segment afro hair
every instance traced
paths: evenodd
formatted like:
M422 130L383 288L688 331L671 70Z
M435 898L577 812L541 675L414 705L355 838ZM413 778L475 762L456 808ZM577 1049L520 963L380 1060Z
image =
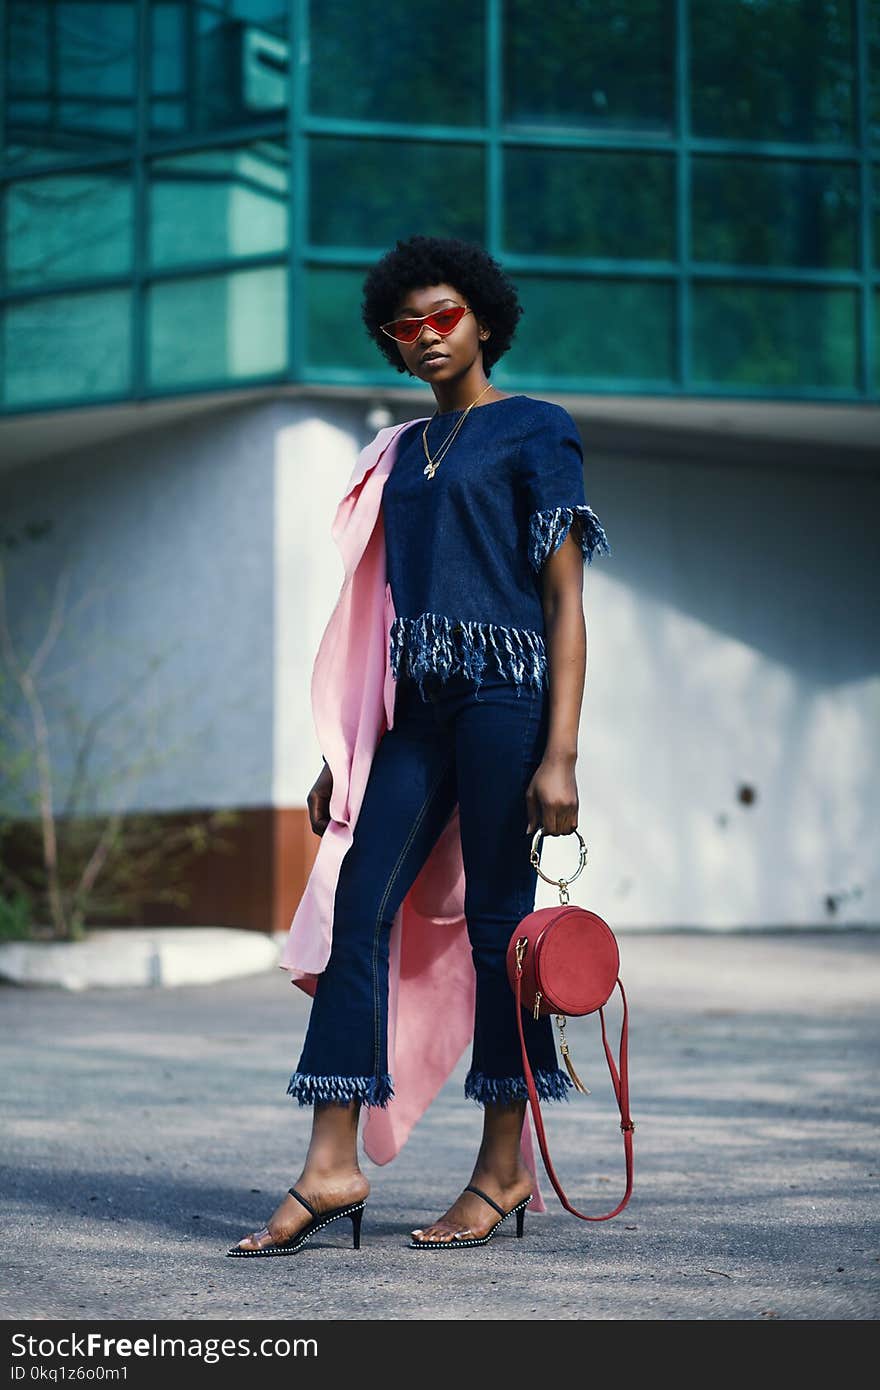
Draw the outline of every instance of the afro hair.
M401 240L372 267L364 281L362 312L367 331L389 362L401 372L408 371L394 341L381 331L381 325L393 319L402 298L411 290L443 283L454 286L467 300L477 316L488 324L492 334L482 345L484 371L488 378L492 367L510 347L522 309L516 290L500 265L480 246L457 239L414 235L405 241Z

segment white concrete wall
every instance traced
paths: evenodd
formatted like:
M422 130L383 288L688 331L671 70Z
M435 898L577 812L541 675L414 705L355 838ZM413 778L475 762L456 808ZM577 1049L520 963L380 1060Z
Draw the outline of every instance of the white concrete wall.
M738 462L592 453L585 430L587 495L605 524L614 555L595 559L587 574L588 668L578 770L582 830L592 858L571 896L621 926L760 926L877 924L880 920L880 884L877 873L880 698L880 656L875 609L877 474L848 471L831 456L823 469L781 469L752 450ZM755 791L751 805L739 799L742 786Z
M274 436L278 407L272 406L198 416L181 426L152 431L0 475L4 534L18 534L28 521L52 520L54 530L45 540L8 552L11 614L22 653L32 652L46 626L47 600L62 572L69 575L69 613L46 669L58 767L69 767L88 721L98 720L96 752L105 780L93 803L103 810L123 797L131 809L266 805L271 795L273 759L274 594L273 590ZM62 705L68 706L79 732L63 738Z
M876 860L880 665L872 589L878 475L846 470L832 457L823 468L786 468L750 449L721 463L710 446L704 456L658 456L655 449L596 448L584 423L587 496L606 527L614 555L597 557L586 573L588 665L578 768L580 827L589 847L588 868L572 888L572 900L595 908L616 927L846 925L880 922ZM302 804L321 764L309 706L312 662L343 578L329 526L360 446L374 433L363 403L277 401L198 416L183 425L0 475L4 534L17 534L26 521L53 519L53 536L11 553L9 606L21 651L32 650L42 608L38 593L69 563L72 599L100 583L101 600L65 631L47 669L85 722L130 686L133 700L110 721L115 747L101 745L107 770L152 757L127 803L139 808ZM546 871L560 874L577 862L573 844L549 840L543 854ZM540 883L538 903L553 902L553 889Z
M315 733L311 705L311 671L320 640L339 595L344 573L340 554L329 530L363 441L350 414L333 413L337 419L310 416L278 430L275 439L275 533L274 736L273 803L280 806L302 805L323 764Z

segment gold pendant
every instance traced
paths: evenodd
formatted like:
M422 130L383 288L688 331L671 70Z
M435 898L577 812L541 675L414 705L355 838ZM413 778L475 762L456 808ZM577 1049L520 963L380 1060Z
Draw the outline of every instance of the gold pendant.
M422 433L422 441L425 454L429 461L423 472L424 476L429 480L433 478L439 466L464 424L470 412L491 387L492 383L488 383L472 403L465 409L447 437L439 447L435 459L431 461L427 443L427 436L428 428L431 422L429 421Z

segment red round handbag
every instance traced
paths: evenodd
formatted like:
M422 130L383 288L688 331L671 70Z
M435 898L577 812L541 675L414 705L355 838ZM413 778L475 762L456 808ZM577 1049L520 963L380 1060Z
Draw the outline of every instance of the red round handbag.
M540 827L533 836L530 859L539 876L559 887L560 904L534 910L518 923L507 948L507 973L514 993L524 1072L538 1140L547 1173L565 1209L582 1219L593 1221L608 1220L621 1212L630 1199L633 1182L633 1122L629 1114L627 1001L619 975L619 950L613 931L598 914L569 903L568 886L580 874L586 863L586 846L579 832L580 862L571 879L549 879L540 868L539 844L544 832ZM554 1013L560 1034L560 1052L577 1091L589 1094L574 1069L564 1031L567 1016L577 1017L599 1012L603 1044L620 1113L626 1164L626 1192L615 1209L603 1215L585 1215L570 1203L556 1175L550 1159L536 1087L525 1044L522 1017L524 1007L536 1018ZM608 1043L603 1009L617 984L624 1004L618 1068Z

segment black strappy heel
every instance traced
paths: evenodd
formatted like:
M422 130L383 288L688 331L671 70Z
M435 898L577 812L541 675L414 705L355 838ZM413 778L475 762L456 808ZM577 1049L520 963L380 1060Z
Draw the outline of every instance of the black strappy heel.
M297 1253L313 1234L331 1222L345 1216L351 1216L353 1231L353 1249L360 1249L361 1225L366 1199L319 1213L296 1189L290 1188L289 1192L312 1214L312 1219L304 1228L282 1243L276 1243L253 1249L245 1249L238 1246L231 1247L226 1253L232 1257L246 1257L288 1255ZM268 1229L264 1227L256 1235L268 1234Z
M516 1237L523 1238L525 1210L532 1199L532 1194L507 1211L506 1211L487 1194L476 1186L469 1184L462 1190L473 1192L482 1198L498 1212L500 1218L484 1236L479 1238L459 1238L454 1235L451 1239L443 1241L412 1239L409 1248L441 1249L460 1248L484 1245L490 1240L503 1222L512 1214L516 1213Z

